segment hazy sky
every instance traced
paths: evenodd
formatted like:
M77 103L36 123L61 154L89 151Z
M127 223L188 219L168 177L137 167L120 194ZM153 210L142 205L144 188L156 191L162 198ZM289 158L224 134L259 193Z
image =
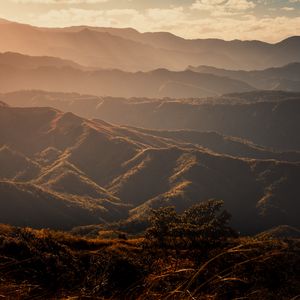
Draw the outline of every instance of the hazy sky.
M25 23L42 26L53 27L61 27L73 25L85 25L119 27L133 27L140 31L168 31L187 38L201 38L214 37L226 39L259 39L274 42L292 35L300 35L300 0L177 0L0 0L0 17Z

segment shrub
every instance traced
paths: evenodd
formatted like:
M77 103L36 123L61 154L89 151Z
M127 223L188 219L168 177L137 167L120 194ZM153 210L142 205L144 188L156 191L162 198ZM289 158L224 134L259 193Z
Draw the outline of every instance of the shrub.
M174 207L166 207L151 211L150 220L150 226L146 232L146 237L147 241L156 244L160 248L184 246L185 247L198 246L202 246L206 247L215 245L224 242L228 237L232 237L237 235L235 231L228 225L231 217L227 211L223 209L223 201L215 200L210 200L193 206L185 211L181 214L177 214Z

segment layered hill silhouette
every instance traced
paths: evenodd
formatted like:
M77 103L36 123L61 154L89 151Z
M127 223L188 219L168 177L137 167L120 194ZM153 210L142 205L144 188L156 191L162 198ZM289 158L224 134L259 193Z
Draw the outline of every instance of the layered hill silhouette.
M60 68L67 67L71 67L79 69L87 69L82 66L73 62L70 60L66 60L55 57L41 56L33 56L23 55L19 53L9 52L0 53L0 66L10 66L15 68L28 69L34 69L42 67L55 67Z
M62 229L60 228L69 229L77 225L79 223L83 225L95 222L103 223L102 215L105 215L105 209L94 203L89 204L87 198L83 204L75 200L68 196L59 195L53 192L49 191L30 183L20 183L5 181L0 181L0 187L1 199L0 203L1 213L1 223L8 223L23 227L30 226L37 228L43 227L45 228Z
M254 156L262 155L266 158L270 155L273 159L236 158L232 156L242 144L234 139L216 136L221 146L210 147L214 150L219 147L219 154L200 145L202 140L208 139L215 135L187 132L159 132L114 125L98 120L88 120L70 113L64 113L51 108L19 108L4 106L0 108L0 144L4 145L0 152L0 159L9 165L10 169L1 170L0 178L1 200L0 221L16 225L66 229L79 225L103 223L122 219L139 220L146 216L150 208L168 205L174 205L180 211L196 203L212 198L224 199L226 208L233 214L233 225L243 232L252 233L283 224L299 227L299 206L294 196L298 193L299 162L280 161L287 153L272 153L244 143L245 151L251 150ZM221 145L225 148L226 142L229 148L222 153ZM27 172L20 173L20 169Z
M250 103L247 102L243 103L205 103L195 101L159 100L148 100L144 101L120 99L108 100L104 100L101 105L97 109L97 116L110 122L148 128L169 130L188 129L202 131L216 131L225 135L234 136L249 140L257 144L283 151L300 150L300 142L298 134L299 126L300 98L297 96L290 99L287 97L285 101L275 102L266 101ZM235 95L237 99L242 100L244 95ZM264 98L264 93L258 92L257 98L260 93Z
M2 21L0 25L0 39L6 42L1 44L0 51L4 52L8 51L41 56L54 56L75 61L80 64L91 67L104 68L115 68L130 71L147 71L159 68L165 68L173 70L182 70L188 66L209 65L220 68L252 70L278 66L300 61L300 40L298 36L291 37L275 44L271 44L259 41L226 41L215 39L207 39L187 40L168 33L161 32L155 33L141 33L132 29L119 29L82 26L56 29L40 28L13 22Z
M279 158L271 155L264 156L264 149L260 157L257 153L257 147L236 139L224 141L223 135L249 140L256 145L260 145L280 151L300 151L299 129L299 116L300 94L296 93L270 91L262 92L263 91L227 95L220 97L184 100L135 98L129 99L122 98L102 97L72 93L52 93L40 91L21 91L0 95L1 100L13 106L33 107L40 106L54 107L65 112L72 112L87 118L101 119L116 124L125 124L131 126L163 130L212 131L217 132L221 135L211 134L206 136L191 132L185 132L177 134L183 142L195 143L199 142L202 146L210 148L216 152L223 151L228 154L258 158ZM226 152L232 146L223 146L227 144L242 143L238 150ZM175 134L171 133L165 133L165 137L174 138ZM252 147L256 148L253 153ZM255 152L255 156L250 156Z
M221 69L216 68L207 66L189 67L190 70L195 71L201 73L207 73L225 77L239 80L249 84L257 89L262 90L282 90L300 92L300 63L292 63L285 66L276 68L271 68L263 70L251 71L236 71Z
M165 69L158 69L146 72L127 72L115 69L98 69L88 68L70 61L54 57L22 55L18 53L7 52L0 54L0 92L10 92L25 89L32 89L67 92L74 92L102 96L162 98L166 97L179 99L186 98L195 98L254 91L259 90L277 90L299 92L300 80L300 63L294 63L278 68L274 68L257 71L234 71L204 66L192 67L183 71L172 71Z
M15 299L99 299L191 299L296 299L300 292L299 278L300 190L300 36L293 36L274 44L253 40L249 41L212 39L185 39L167 32L139 32L132 28L113 28L82 26L59 28L42 28L0 19L0 156L0 298ZM55 1L44 1L64 8L68 2L84 7L100 1ZM220 3L234 17L243 16ZM43 1L30 1L37 6Z
M245 83L238 80L210 74L202 74L188 70L177 72L162 69L146 72L126 72L119 70L89 70L72 62L52 57L35 57L23 55L15 53L4 53L0 55L0 92L9 92L22 89L39 89L51 91L71 92L86 93L98 95L106 95L120 97L156 97L160 98L167 97L177 98L186 97L194 97L213 96L226 93L241 92L246 92L256 89Z

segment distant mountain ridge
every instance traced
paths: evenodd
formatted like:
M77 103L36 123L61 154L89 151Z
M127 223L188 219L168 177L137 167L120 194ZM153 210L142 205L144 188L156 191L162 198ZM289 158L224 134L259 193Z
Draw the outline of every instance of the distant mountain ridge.
M300 92L300 63L292 63L282 67L272 68L256 71L234 71L214 68L209 66L189 67L190 70L201 73L207 73L225 77L239 80L249 84L257 89L264 90L278 90L295 91Z
M96 27L82 26L63 28L42 28L11 22L0 22L0 38L7 42L0 44L0 51L20 52L24 54L42 56L54 56L75 61L75 62L89 67L106 68L115 68L130 71L147 71L159 68L166 68L172 70L182 70L188 66L209 65L220 68L249 70L254 69L262 69L300 61L300 37L296 36L288 38L276 44L270 44L259 41L226 41L215 39L209 39L187 40L166 32L142 33L132 29L100 28Z
M300 115L300 96L293 98L278 102L270 102L238 103L214 103L213 100L202 103L201 101L184 101L168 99L147 100L140 102L136 100L118 99L111 101L108 99L103 102L97 111L97 115L109 122L147 128L163 130L171 130L186 129L202 131L215 131L226 135L238 137L252 141L256 144L261 145L282 151L300 151L299 123ZM258 95L261 94L263 99L264 92L257 92ZM243 99L242 95L236 96L237 99Z
M300 93L296 93L276 91L257 91L200 99L169 99L127 98L100 97L89 95L82 95L74 93L52 93L41 91L21 91L0 95L0 100L12 106L31 107L44 106L53 107L66 112L72 112L88 118L104 120L111 123L160 130L182 130L213 131L228 136L232 136L251 141L257 145L273 148L278 151L300 151L299 127L300 111Z
M48 56L33 56L23 55L19 53L9 52L0 53L0 65L5 65L12 66L16 68L33 69L43 67L56 67L60 68L65 67L72 67L78 69L83 69L81 70L88 69L69 60L64 60L59 58Z
M148 72L127 72L120 70L89 70L72 62L52 57L35 57L12 53L0 54L0 92L8 92L25 89L36 89L52 91L75 92L93 94L101 96L106 95L121 97L143 97L162 98L167 97L178 98L212 96L235 92L244 92L254 90L250 85L241 81L211 74L202 74L188 70L175 72L164 69L159 69Z
M300 63L293 63L282 67L267 69L259 71L233 71L205 66L195 67L190 67L184 71L172 71L165 69L158 69L147 72L127 72L115 69L95 69L82 66L71 61L52 57L30 56L8 52L0 54L0 92L11 92L16 90L29 89L68 92L75 92L83 94L92 94L100 96L133 97L162 98L166 97L178 99L208 97L259 90L277 90L299 92L300 88Z

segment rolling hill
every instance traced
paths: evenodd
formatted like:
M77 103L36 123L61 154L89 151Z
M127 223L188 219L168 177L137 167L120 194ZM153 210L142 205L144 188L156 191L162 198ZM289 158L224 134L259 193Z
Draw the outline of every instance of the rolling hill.
M214 39L207 39L187 40L168 33L161 32L153 33L140 33L132 29L124 29L102 28L83 26L64 28L40 28L13 22L0 22L0 39L6 42L1 44L0 51L19 52L25 54L37 56L56 56L64 59L68 59L89 67L106 68L115 68L130 71L147 71L159 68L165 68L173 70L182 70L188 66L209 65L221 68L251 70L279 66L294 62L299 62L300 40L298 36L291 37L275 44L271 44L259 41L241 41L237 40L229 41Z
M74 63L52 57L34 57L13 53L0 54L0 77L1 81L0 88L0 92L10 92L22 89L38 89L52 91L90 93L101 96L108 95L118 97L156 97L160 98L167 97L179 98L184 97L191 97L214 96L226 93L254 91L254 88L247 84L238 80L209 74L202 74L188 70L179 72L170 71L165 69L160 69L148 72L138 72L132 73L119 70L85 70L85 68Z
M167 205L174 205L180 211L198 202L213 198L224 199L226 208L232 213L234 226L245 233L251 233L284 224L297 227L299 223L299 207L294 195L298 193L299 162L239 158L210 150L192 142L194 138L183 138L181 133L157 132L113 125L99 120L88 120L70 113L65 113L49 108L28 108L0 107L0 145L6 145L0 153L0 159L17 156L28 168L28 177L17 176L19 164L12 170L1 175L1 200L0 221L16 225L67 229L73 226L101 223L129 218L133 220L144 218L150 208ZM256 148L245 143L245 149L251 149L254 153ZM234 140L229 139L231 147L235 147ZM263 149L257 149L257 156L261 155ZM272 154L279 159L282 154ZM233 153L234 149L226 150ZM221 138L221 144L226 142Z
M45 227L44 228L62 229L60 228L69 229L81 223L83 225L95 222L103 222L101 215L105 214L104 209L99 205L91 204L86 200L83 204L78 201L72 200L70 196L65 196L59 195L33 184L27 183L20 183L4 181L0 181L0 189L1 199L0 203L1 213L1 223L9 223L18 226L29 226L37 228Z
M0 174L1 178L5 179L24 180L29 181L39 174L40 170L39 164L28 158L23 154L13 150L6 146L3 146L0 150L0 163L1 167Z
M53 107L66 112L72 112L87 118L101 119L116 124L125 124L131 126L164 130L181 130L214 131L226 136L232 136L251 141L255 144L275 149L277 151L300 151L300 142L298 134L299 126L299 93L294 93L275 91L261 91L227 95L220 97L181 100L171 99L157 99L137 98L127 99L123 98L101 97L71 93L52 93L40 91L19 91L0 95L0 100L14 106L28 107L45 106ZM203 147L212 146L204 142ZM194 142L193 138L188 142Z
M246 71L237 71L220 69L212 67L206 66L193 67L189 67L190 70L201 73L207 73L219 76L223 76L228 78L235 79L242 81L260 90L279 90L299 92L300 90L300 63L292 63L282 67L265 69L266 70Z
M138 127L150 128L164 130L178 130L183 129L203 131L216 131L222 134L249 140L256 144L261 145L282 151L300 150L300 142L298 134L299 130L300 106L299 96L285 101L275 102L233 103L216 103L208 101L204 103L193 101L181 101L169 99L161 100L149 100L140 101L137 99L104 99L98 107L94 115L109 122L120 124L125 124ZM242 100L243 95L236 96L236 99ZM264 97L264 92L258 92L262 97Z
M210 131L203 132L192 130L187 130L167 131L159 130L137 129L141 132L143 132L157 136L172 139L182 143L188 143L202 147L210 150L217 153L226 154L235 157L239 157L261 159L273 159L283 161L300 161L300 152L278 152L272 151L261 146L256 145L246 140L229 136L225 136L216 132L208 132Z
M88 69L69 60L66 60L54 57L46 56L33 56L23 55L19 53L10 52L0 53L0 65L6 66L10 66L15 68L28 69L34 69L42 67L57 67L55 68L71 67L84 70L84 69Z

